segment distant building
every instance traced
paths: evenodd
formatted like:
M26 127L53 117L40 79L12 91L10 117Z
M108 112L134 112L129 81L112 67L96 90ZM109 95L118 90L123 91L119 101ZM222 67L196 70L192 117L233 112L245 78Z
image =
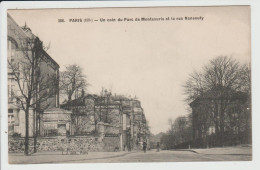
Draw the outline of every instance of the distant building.
M123 141L122 141L124 146L130 149L135 149L141 146L144 141L146 141L149 145L149 137L148 139L149 133L147 123L143 109L141 106L141 102L139 100L131 98L128 98L124 96L120 95L111 96L114 101L118 101L121 105L122 111L122 131Z

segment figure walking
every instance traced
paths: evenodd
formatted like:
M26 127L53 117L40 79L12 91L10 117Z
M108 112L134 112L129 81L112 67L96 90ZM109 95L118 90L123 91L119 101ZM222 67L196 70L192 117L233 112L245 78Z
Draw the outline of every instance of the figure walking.
M146 152L147 144L144 140L143 145L143 150L145 154Z
M157 143L157 151L158 153L160 149L160 145L158 141Z

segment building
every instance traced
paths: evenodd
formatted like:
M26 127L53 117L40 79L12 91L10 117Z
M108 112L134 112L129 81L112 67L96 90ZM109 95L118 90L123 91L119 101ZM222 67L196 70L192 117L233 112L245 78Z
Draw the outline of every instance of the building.
M56 107L45 109L43 114L41 114L39 126L40 128L40 133L39 131L40 136L66 136L70 134L71 128L71 116L72 112L67 110L62 109Z
M105 89L100 95L84 95L83 91L82 96L65 104L61 105L62 108L68 110L72 111L71 120L71 131L70 135L78 136L82 136L97 135L99 125L102 123L104 126L104 150L113 150L117 147L121 150L127 150L135 149L138 147L140 147L143 141L148 140L146 131L147 127L146 125L146 121L140 101L133 99L120 95L113 95Z
M95 129L97 128L95 125L94 105L95 99L96 97L92 95L82 95L82 96L76 99L61 105L61 108L68 110L70 110L72 113L70 119L71 117L71 126L70 130L69 135L88 135L94 133Z
M83 142L88 149L98 151L112 151L128 149L129 150L139 147L143 141L148 140L146 134L146 119L140 101L120 95L113 95L105 89L100 95L85 95L83 91L81 96L64 104L60 108L59 101L59 66L44 49L43 43L38 37L33 34L31 29L26 24L22 27L18 26L12 17L8 13L8 37L7 41L8 45L8 132L10 136L9 141L9 151L23 151L22 147L27 124L29 127L29 138L34 137L34 148L38 147L39 151L57 151L59 147L69 146L79 151ZM25 111L25 104L26 98L30 98L30 105L28 113ZM26 120L26 112L29 118ZM25 123L28 119L29 124Z
M108 94L103 96L92 95L88 94L89 95L84 95L84 91L81 97L68 102L60 106L63 108L72 111L71 118L71 123L70 136L98 136L102 138L104 143L103 150L108 151L113 151L116 149L122 149L122 119L121 108L120 103L113 101ZM102 130L99 128L102 127Z
M8 37L7 41L8 47L7 51L8 53L8 125L8 135L15 135L23 137L25 136L25 108L22 107L22 102L25 103L25 97L28 97L30 90L31 92L31 101L32 105L29 109L29 136L44 134L45 120L43 114L46 109L57 108L55 111L56 114L59 106L59 86L58 82L59 78L59 65L48 54L45 50L40 39L32 33L31 29L26 24L22 27L19 26L9 14L7 14L8 32L7 31ZM28 86L31 79L34 85ZM29 86L33 90L28 89ZM50 110L48 110L48 114L50 114ZM28 72L33 69L33 72ZM61 113L65 111L60 110Z
M121 127L122 133L122 144L124 148L133 149L140 149L142 146L142 144L145 140L149 145L149 132L145 115L141 106L141 102L135 98L129 98L122 95L115 95L113 96L112 97L112 101L113 100L120 103L121 107L122 119L122 129Z
M249 96L246 93L233 91L227 89L220 88L213 90L209 91L202 96L195 99L190 105L192 109L192 116L193 138L194 142L195 140L202 141L199 145L206 148L206 145L214 146L229 145L241 143L250 143L251 139L251 113L250 108L251 108Z

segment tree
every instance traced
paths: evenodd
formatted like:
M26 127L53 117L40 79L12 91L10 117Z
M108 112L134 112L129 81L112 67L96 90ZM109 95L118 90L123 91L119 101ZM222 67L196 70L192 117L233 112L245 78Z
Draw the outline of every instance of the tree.
M246 93L249 97L251 94L251 80L250 67L246 64L241 64L233 58L225 56L220 56L210 61L209 64L203 67L201 72L196 71L191 74L189 78L184 85L185 94L187 95L186 101L190 102L200 98L200 99L204 98L204 111L202 111L204 116L200 115L203 120L200 120L208 125L213 121L214 121L216 132L219 136L221 140L221 143L223 143L225 127L226 117L231 113L227 110L231 104L234 100L234 96L239 92ZM243 97L245 99L247 98ZM204 128L207 129L207 127Z
M172 119L168 119L168 122L170 127L168 131L161 137L161 143L165 149L172 149L179 145L180 144L191 141L192 137L191 133L192 135L191 115L187 115L189 116L182 116L178 117L173 121Z
M163 134L160 139L160 141L162 149L168 149L166 150L170 149L173 149L174 147L174 142L173 144L174 138L174 136L168 133L168 132L164 134Z
M179 116L181 117L177 117L171 127L172 133L170 134L173 134L175 139L174 142L175 145L177 145L191 140L191 132L192 134L191 127L191 121L190 116L186 117L184 116Z
M185 91L186 99L189 102L204 94L210 90L218 88L223 88L223 93L231 92L230 90L250 93L251 85L251 70L248 64L241 65L239 62L230 57L224 56L220 56L210 61L209 64L204 66L201 72L195 71L190 75L188 79L183 86ZM229 89L229 91L225 91L225 89Z
M16 50L17 54L16 58L12 59L8 58L8 68L13 80L14 80L17 85L18 89L15 93L12 94L12 97L16 99L18 104L20 104L22 109L25 113L25 155L29 155L29 147L28 149L29 141L29 113L30 109L34 109L34 117L37 117L37 110L40 106L43 107L47 107L48 103L46 101L49 97L54 95L57 91L57 87L58 83L56 75L47 75L41 72L41 63L44 62L43 57L45 54L44 48L41 42L38 37L32 36L22 37L18 35L17 49ZM34 151L36 151L37 130L34 133ZM43 105L44 101L46 103ZM35 128L37 129L37 124Z
M73 94L75 95L75 99L77 97L77 93L82 90L85 90L88 85L86 78L87 77L83 74L82 69L81 67L75 64L73 65L71 65L67 66L65 71L61 72L60 79L60 89L63 94L67 95L68 99L68 101L69 103L72 99Z

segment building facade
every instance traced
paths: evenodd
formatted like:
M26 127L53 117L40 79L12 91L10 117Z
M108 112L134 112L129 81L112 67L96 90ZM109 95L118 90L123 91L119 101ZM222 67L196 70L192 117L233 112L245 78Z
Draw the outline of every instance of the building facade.
M46 52L39 38L32 33L31 29L26 26L20 27L9 14L7 14L8 32L7 31L8 37L7 41L8 49L7 48L8 56L7 55L8 62L8 129L9 135L17 135L23 137L25 136L25 108L22 107L22 102L24 102L30 91L32 97L31 101L32 105L29 109L29 136L33 136L35 133L40 134L42 129L40 125L40 118L45 110L50 108L59 107L59 90L58 86L59 72L59 66ZM33 73L29 72L32 67L35 71ZM33 82L31 86L28 85L30 81ZM31 91L29 90L33 87Z
M201 146L205 147L210 145L214 146L229 145L243 143L250 143L251 139L251 109L250 100L249 96L245 93L232 91L228 91L221 89L223 90L210 91L194 100L190 105L192 109L192 117L193 137L193 141L198 140L202 141Z
M83 91L81 96L60 106L59 101L59 66L44 49L42 41L32 33L31 29L25 25L21 28L8 13L7 17L8 27L8 37L7 41L8 45L8 108L8 123L9 145L9 150L12 151L22 150L20 146L26 135L26 125L28 120L29 132L29 138L34 137L34 144L39 144L39 150L46 151L58 150L58 146L54 146L55 142L62 146L69 145L73 148L81 148L81 141L85 141L87 149L98 151L104 151L131 150L141 147L143 141L148 141L146 132L147 128L145 115L141 106L141 102L136 99L131 98L120 95L113 95L106 90L99 95L85 95ZM29 109L27 113L25 108L25 103L27 95L32 95ZM26 112L29 116L26 120Z
M142 147L141 146L143 141L149 141L147 132L146 119L143 112L140 101L133 99L120 95L113 95L109 92L105 90L101 95L84 95L84 94L80 97L65 104L61 105L62 108L68 110L72 111L71 120L71 131L70 135L79 136L97 135L99 125L102 124L104 125L104 148L111 148L106 150L112 150L116 148L116 147L121 150L130 150ZM110 141L114 141L112 145Z

